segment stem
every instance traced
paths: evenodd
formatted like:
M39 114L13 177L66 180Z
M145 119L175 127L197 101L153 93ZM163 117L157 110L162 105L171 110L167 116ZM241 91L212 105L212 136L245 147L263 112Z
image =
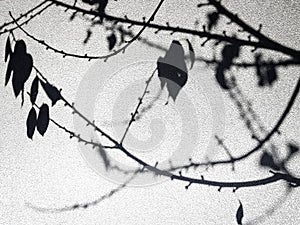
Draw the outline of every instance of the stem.
M151 81L153 77L154 76L157 69L155 69L149 78L146 82L146 85L144 91L142 95L139 99L138 103L135 109L134 113L132 113L131 118L120 142L121 146L128 132L131 125L135 120L135 118L138 113L138 111L146 94L148 93L148 88Z

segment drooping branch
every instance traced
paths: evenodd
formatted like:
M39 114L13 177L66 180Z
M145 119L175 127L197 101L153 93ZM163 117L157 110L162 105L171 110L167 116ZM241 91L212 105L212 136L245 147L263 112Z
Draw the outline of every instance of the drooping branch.
M94 128L94 130L98 132L107 139L114 144L116 149L118 149L130 158L140 164L143 168L148 170L152 172L156 175L169 177L173 180L179 180L184 181L190 183L187 187L192 184L199 184L212 186L225 187L235 188L250 187L272 183L280 180L284 180L296 186L300 186L300 179L296 178L289 174L275 173L270 177L258 180L241 182L222 182L210 180L206 180L203 178L199 179L183 176L180 171L180 175L176 175L168 171L160 170L156 166L152 166L147 163L141 159L131 153L120 143L96 125L94 121L91 121L75 108L74 104L69 103L61 94L61 99L67 107L71 108L74 114L76 114L80 117L90 126ZM264 143L270 139L273 134L277 131L282 123L289 112L299 91L300 85L300 78L298 83L286 109L285 110L283 115L278 122L274 128L267 136L264 141L259 144L257 148L255 148L251 151L244 155L238 158L244 158L258 150ZM47 79L43 76L41 72L34 66L34 68L39 75L43 79L48 83ZM232 163L232 159L225 161ZM213 165L210 162L209 165Z
M160 0L159 4L158 5L152 14L149 19L138 33L134 36L122 47L117 50L113 50L113 52L112 53L100 56L90 56L86 54L85 55L81 55L73 53L66 52L65 50L59 50L56 48L48 44L43 40L39 39L33 35L32 35L23 28L22 29L21 24L18 24L18 22L12 15L10 11L9 13L12 18L13 22L18 26L13 29L19 28L30 38L35 41L42 45L43 45L48 49L52 50L56 53L63 55L63 57L69 56L70 57L81 58L88 59L89 61L93 59L104 59L105 61L109 58L118 54L119 53L123 52L124 53L127 48L136 40L137 40L147 27L147 26L150 22L154 20L156 14L160 8L164 0ZM54 4L52 1L47 7ZM75 3L74 6L75 8Z

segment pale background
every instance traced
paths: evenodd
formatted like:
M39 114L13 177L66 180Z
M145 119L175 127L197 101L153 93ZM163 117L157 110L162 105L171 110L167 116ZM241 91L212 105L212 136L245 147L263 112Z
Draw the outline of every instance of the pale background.
M82 156L77 142L51 124L44 138L36 134L33 142L26 137L26 117L31 105L27 97L24 107L20 109L20 99L14 100L11 84L4 88L4 77L6 65L1 62L0 71L3 86L0 90L1 103L0 158L0 224L183 224L235 224L235 215L238 204L237 198L243 202L245 214L244 221L249 222L263 214L285 194L285 186L279 182L263 187L242 189L233 194L231 190L225 189L220 193L216 188L193 185L186 191L183 183L167 181L160 184L126 188L109 199L87 209L60 213L40 213L26 206L25 202L44 207L59 207L92 201L116 187L118 182L99 175L86 161ZM130 68L129 64L146 61L154 61L165 53L136 42L128 48L125 55L119 55L105 63L101 61L91 61L69 58L64 59L27 38L20 32L15 32L16 38L24 38L34 59L34 64L40 68L50 81L63 89L63 94L71 101L75 101L82 78L98 67L100 76L109 78L122 75L122 68ZM299 49L300 44L299 27L300 1L282 1L225 1L223 3L255 27L262 23L264 33L285 44ZM49 44L70 52L100 54L108 52L104 29L95 29L89 45L82 45L87 26L79 17L70 23L69 19L70 13L65 13L62 8L53 7L41 16L35 19L25 28L39 38L47 40ZM280 69L279 79L272 88L258 89L256 85L257 81L252 70L241 70L235 73L244 92L253 102L254 108L268 129L272 127L282 112L299 76L299 68ZM249 138L249 134L238 117L235 106L230 100L224 93L224 113L220 115L225 125L223 136L235 155L239 155L256 144ZM205 11L195 8L199 1L184 1L166 0L155 18L156 23L169 23L194 28L194 20L205 21ZM230 166L223 167L218 166L203 174L208 178L222 180L241 180L256 179L270 175L268 171L257 167L258 153L247 160L236 164L236 172L232 173ZM295 189L276 211L260 224L300 224L299 189ZM140 19L151 14L158 1L120 1L108 4L107 11L112 14L122 16L126 14L130 18ZM281 129L282 136L275 136L274 141L284 153L287 141L292 140L299 144L299 130L300 102L299 97ZM199 129L205 130L204 134L205 143L200 141L196 143L200 160L207 154L216 158L223 158L227 155L218 147L212 152L202 147L207 145L214 130L211 114L204 110L202 114L198 112L199 121ZM36 5L38 1L2 1L0 3L1 24L9 20L8 9L16 16ZM196 62L185 90L195 90L193 84L207 78L216 87L213 77L213 72L202 63ZM61 102L51 109L51 116L73 130L74 124L70 110L63 107ZM143 35L167 48L173 38L188 37L177 35L171 36L164 32L154 35L152 30L146 30ZM132 134L138 139L147 140L147 131L158 132L157 128L149 126L152 119L150 116L145 122L145 126L133 127ZM126 116L132 110L144 84L140 82L138 88L139 92L129 92ZM195 47L201 43L198 38L191 38L197 55L211 57L210 48ZM299 157L291 161L291 170L300 177ZM98 99L95 105L95 117L107 109ZM180 110L177 114L175 109L173 118L179 118L177 123L166 123L166 128L180 124ZM154 165L156 158L150 153L143 158ZM2 35L0 52L4 55L4 46L7 35ZM167 160L169 154L157 153L161 160ZM245 61L251 55L248 50L244 50ZM145 66L143 77L152 72ZM119 138L119 131L115 127L112 134ZM111 103L116 111L120 110L118 103ZM200 90L198 102L200 100L205 90ZM177 134L167 134L171 141ZM47 101L43 96L39 96L39 102ZM158 111L154 116L163 121ZM79 89L80 94L88 91ZM210 107L206 101L203 107ZM190 174L196 176L200 174L196 172ZM121 98L125 96L115 94ZM27 88L31 87L28 81Z

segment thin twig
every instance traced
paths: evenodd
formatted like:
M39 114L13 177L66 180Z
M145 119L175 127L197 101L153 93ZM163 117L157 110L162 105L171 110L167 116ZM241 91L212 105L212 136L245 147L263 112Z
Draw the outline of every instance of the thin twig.
M24 17L27 17L28 13L29 14L43 5L48 1L46 0L40 3L36 6L32 8L28 11L26 13L22 14L17 18L15 19L17 22ZM13 19L12 21L6 22L0 26L0 30L1 30L5 27L9 25L14 23Z
M17 21L13 19L13 20L16 25L15 27L8 29L6 29L2 32L0 32L0 36L1 35L5 33L10 32L10 33L17 29L18 28L20 28L21 29L24 24L28 24L28 22L32 20L34 18L39 15L47 9L52 5L54 4L52 3L50 3L39 11L34 14L32 14L30 18L23 22L19 24L16 22ZM9 12L10 14L11 16L11 12Z
M49 208L36 206L30 203L26 202L25 205L37 211L45 213L56 213L69 211L79 209L85 209L91 206L94 206L107 199L111 197L118 192L125 188L135 177L140 170L136 170L130 178L126 180L123 184L120 185L116 188L111 190L111 191L97 199L91 202L89 202L78 204L73 204L73 205L60 208Z
M219 13L224 15L233 22L240 26L243 30L256 37L259 41L261 43L267 47L274 48L272 49L292 56L296 58L300 59L300 52L288 47L284 46L281 44L277 42L262 34L260 31L253 28L245 22L236 14L234 14L227 9L222 5L220 1L214 0L208 0L208 2L216 8L218 12Z
M140 31L134 36L122 47L117 50L114 50L112 53L100 56L92 56L85 54L83 55L72 53L67 52L63 50L60 50L48 44L43 40L37 38L33 35L32 35L23 28L17 22L17 20L15 20L10 11L10 15L15 23L28 37L42 45L43 45L48 49L52 50L56 53L61 54L65 57L67 56L71 57L88 59L89 61L93 59L104 59L105 61L109 58L116 55L121 52L123 52L124 53L127 48L136 40L137 40L146 28L149 23L154 20L154 18L159 9L164 1L165 0L161 0L155 10L152 14L150 18ZM54 3L52 2L48 7Z
M157 68L156 68L146 82L146 85L142 95L138 100L138 103L134 111L135 112L131 114L131 119L130 119L125 131L121 140L120 142L121 146L128 132L131 125L135 120L138 113L139 113L139 109L142 104L143 100L145 96L148 92L148 88L151 81L156 72Z

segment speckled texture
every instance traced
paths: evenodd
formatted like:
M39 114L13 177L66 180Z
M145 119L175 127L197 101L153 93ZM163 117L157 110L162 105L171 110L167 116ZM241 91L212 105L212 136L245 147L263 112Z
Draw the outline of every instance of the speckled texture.
M285 192L285 186L280 182L263 187L243 189L234 194L226 188L220 194L215 188L193 185L186 191L183 183L169 181L149 186L129 187L97 205L87 209L61 213L45 213L37 212L26 206L25 202L44 207L59 207L93 200L115 188L118 181L99 175L83 158L77 142L69 139L67 134L63 133L51 124L44 138L35 135L33 142L26 137L25 121L30 105L27 98L24 108L20 108L20 99L15 100L11 87L0 88L0 121L1 125L0 136L0 225L52 224L86 225L99 224L206 224L235 224L235 213L238 206L237 197L243 201L245 213L245 222L251 222L279 201ZM122 55L109 59L107 63L68 58L64 59L25 37L21 32L14 32L18 38L24 38L37 66L44 72L49 80L63 89L63 93L71 101L76 101L77 94L92 91L88 89L78 89L83 79L95 68L99 68L99 76L113 77L118 72L134 63L154 61L165 53L136 42ZM262 32L289 46L300 49L299 22L300 1L244 1L223 1L227 7L237 13L246 21L258 27L259 22L263 24ZM70 13L66 13L60 8L53 7L47 12L27 25L26 29L39 38L47 40L52 45L72 52L98 54L107 52L104 29L95 28L91 41L87 46L82 45L87 27L82 19L77 18L73 23L68 22ZM244 92L253 102L253 106L267 128L271 128L282 111L299 75L299 68L280 69L280 78L273 88L258 89L255 85L257 81L252 70L243 70L235 71L238 81ZM225 125L223 136L235 155L239 155L255 144L239 119L235 107L226 94L220 93L224 105L222 121ZM206 11L197 9L198 1L186 1L166 0L155 19L155 22L175 24L192 28L195 20L205 21ZM205 176L213 179L224 180L242 180L253 179L267 176L269 171L257 168L257 153L246 161L236 164L236 172L232 173L231 168L220 166L206 172ZM279 224L295 225L300 223L300 200L299 189L295 189L273 214L260 224L270 225ZM202 159L207 152L212 158L227 157L220 149L203 149L199 147L207 145L214 127L212 121L213 115L205 109L212 106L207 105L196 113L200 121L198 126L203 130L204 140L197 141L194 153L195 158ZM149 16L158 1L119 1L108 4L108 11L119 16L127 14L129 18L141 19L142 16ZM282 136L276 136L274 142L284 150L286 142L292 139L299 143L299 131L300 101L298 97L291 112L281 128ZM195 83L206 77L212 88L216 86L213 79L213 72L201 63L197 62L190 74L190 79L186 87L189 91L194 90L199 96L196 107L206 90L197 90ZM0 0L0 22L9 20L7 9L16 15L35 5L38 1L29 0L17 1ZM151 117L146 120L145 125L133 127L132 136L141 140L147 140L156 129L150 126L164 122L156 112L154 122ZM116 115L128 115L130 107L122 114L118 106L124 98L131 107L136 102L137 94L134 90L142 90L142 82L131 84L127 90L132 90L128 96L119 96L119 103L112 103ZM76 126L70 113L59 102L50 112L53 117L71 129ZM146 30L144 35L168 48L172 37L178 39L187 37L177 34L171 36L164 32L154 35L152 30ZM101 122L102 107L100 98L95 103L94 116ZM291 170L300 177L299 156L291 162ZM211 56L210 47L201 48L195 47L197 55ZM4 84L5 63L0 63L1 80ZM149 152L143 157L154 164L156 158ZM165 161L169 157L165 152L153 152ZM0 37L0 52L4 52L3 47L6 39L5 35ZM237 30L224 23L216 29ZM250 60L251 55L248 50L243 50L243 58ZM202 41L192 37L192 45L196 46ZM115 127L110 131L119 138L120 132ZM141 71L143 78L149 71L145 65L145 71ZM39 96L39 102L46 101L45 96ZM191 176L199 176L200 172L191 172ZM181 112L175 112L174 118L180 117ZM171 140L175 137L166 135Z

